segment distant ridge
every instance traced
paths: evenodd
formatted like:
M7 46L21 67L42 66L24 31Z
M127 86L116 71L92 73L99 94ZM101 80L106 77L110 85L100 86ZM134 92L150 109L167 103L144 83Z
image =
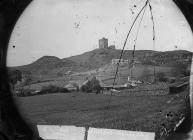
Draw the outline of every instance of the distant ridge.
M82 54L61 59L57 57L53 56L44 56L32 63L27 65L16 67L12 67L13 69L17 69L23 71L31 71L32 73L36 73L40 71L57 71L57 72L61 70L68 71L66 70L80 71L84 71L99 68L105 65L111 63L112 58L119 58L120 56L121 50L107 49L96 49L91 51ZM158 51L148 50L136 50L135 53L135 59L136 59L140 62L146 61L146 60L151 61L155 61L158 63L160 62L164 63L177 61L182 58L185 59L185 58L189 58L192 56L192 52L191 52L184 50L179 50L162 52ZM125 50L123 55L123 59L131 59L132 57L132 50Z

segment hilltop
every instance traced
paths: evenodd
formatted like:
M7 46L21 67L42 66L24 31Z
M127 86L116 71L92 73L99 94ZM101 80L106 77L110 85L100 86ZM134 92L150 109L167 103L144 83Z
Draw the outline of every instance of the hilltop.
M119 58L120 56L121 50L105 49L96 49L91 51L78 55L65 58L61 59L57 57L53 56L44 56L40 58L34 62L30 64L16 67L11 67L17 69L18 69L22 71L24 70L31 71L39 71L47 69L51 70L52 69L63 68L61 67L76 68L74 67L84 68L85 70L98 68L112 62L110 61L114 58ZM148 50L140 50L135 52L135 57L141 60L145 57L150 56L159 52ZM130 50L126 50L123 55L123 59L131 59L132 57L132 51Z

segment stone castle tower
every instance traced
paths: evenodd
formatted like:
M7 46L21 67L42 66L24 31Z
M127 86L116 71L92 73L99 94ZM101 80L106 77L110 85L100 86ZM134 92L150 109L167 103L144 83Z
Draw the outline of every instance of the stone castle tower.
M108 39L107 39L103 37L102 39L99 39L99 47L100 49L104 48L108 48Z

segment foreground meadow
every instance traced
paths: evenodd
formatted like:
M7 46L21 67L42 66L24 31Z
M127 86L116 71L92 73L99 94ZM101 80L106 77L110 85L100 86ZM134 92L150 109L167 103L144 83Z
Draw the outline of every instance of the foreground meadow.
M183 92L184 93L173 95L146 95L144 94L140 95L136 95L132 94L128 96L112 96L111 105L107 108L110 95L99 94L69 93L65 94L59 93L54 94L40 95L28 97L16 97L15 100L18 107L21 113L28 122L34 124L49 124L85 126L100 128L107 128L129 130L140 131L155 132L159 136L163 135L168 132L172 131L176 124L186 113L186 107L187 91Z

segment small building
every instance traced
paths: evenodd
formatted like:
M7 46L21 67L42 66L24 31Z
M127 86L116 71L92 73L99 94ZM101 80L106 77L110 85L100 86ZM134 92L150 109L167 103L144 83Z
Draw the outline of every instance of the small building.
M65 73L65 75L69 75L73 73L72 71L68 71Z
M77 90L77 87L74 86L70 83L66 85L65 88L69 90L69 91L73 91Z
M99 49L109 48L108 47L108 39L107 39L103 37L102 39L99 39Z
M115 50L115 45L111 45L107 48Z
M129 64L129 60L119 59L114 59L113 57L112 62L113 66L114 64L118 64L118 63L122 65L123 64Z

